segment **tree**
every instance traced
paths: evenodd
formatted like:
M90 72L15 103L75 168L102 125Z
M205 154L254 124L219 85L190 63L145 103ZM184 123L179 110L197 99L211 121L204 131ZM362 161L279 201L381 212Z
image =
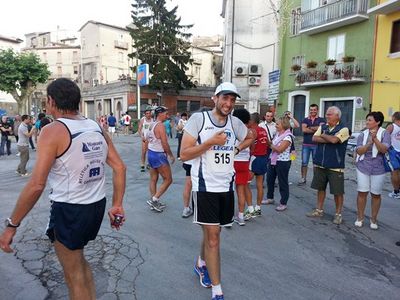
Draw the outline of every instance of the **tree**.
M50 74L47 64L41 63L39 57L33 53L15 53L13 50L9 49L0 51L0 90L11 94L17 102L18 106L18 113L27 113L27 103L29 98L34 91L38 83L46 83Z
M176 16L177 10L177 6L170 10L166 9L166 0L134 0L132 14L133 23L129 30L133 40L133 47L135 50L128 57L140 59L142 63L149 64L149 70L152 75L150 79L150 87L156 90L163 91L169 89L179 90L194 87L194 85L187 76L185 72L188 68L188 64L192 63L190 52L188 50L190 46L189 39L192 34L185 32L193 26L191 25L180 25L181 19Z

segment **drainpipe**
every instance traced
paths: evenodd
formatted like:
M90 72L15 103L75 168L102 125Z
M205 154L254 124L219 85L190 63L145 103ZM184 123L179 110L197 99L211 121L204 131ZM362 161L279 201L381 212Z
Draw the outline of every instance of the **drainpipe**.
M235 0L232 0L232 20L231 37L231 59L230 82L232 82L233 76L233 64L234 46L234 36L235 18Z

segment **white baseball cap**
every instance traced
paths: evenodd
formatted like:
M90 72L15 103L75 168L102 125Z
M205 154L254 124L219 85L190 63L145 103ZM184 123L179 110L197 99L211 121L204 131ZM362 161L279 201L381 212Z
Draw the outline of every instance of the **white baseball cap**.
M220 94L224 95L229 94L234 94L236 97L241 98L239 94L238 93L236 86L230 82L222 82L216 89L214 95L218 95Z

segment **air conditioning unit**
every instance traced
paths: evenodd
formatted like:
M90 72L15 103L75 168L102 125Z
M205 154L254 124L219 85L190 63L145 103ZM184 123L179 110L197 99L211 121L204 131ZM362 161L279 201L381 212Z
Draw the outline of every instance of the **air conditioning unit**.
M251 64L249 67L249 75L252 76L261 76L262 74L262 65L260 64Z
M237 63L239 64L235 64L234 70L234 74L237 76L244 76L248 74L248 66L247 64L243 64Z
M248 79L248 85L251 86L259 86L261 83L261 77L255 76L249 76Z

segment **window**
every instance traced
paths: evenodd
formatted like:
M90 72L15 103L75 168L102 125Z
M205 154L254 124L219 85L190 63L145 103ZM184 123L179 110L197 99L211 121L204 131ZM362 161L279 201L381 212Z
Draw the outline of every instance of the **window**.
M390 53L393 53L400 52L400 20L398 20L393 23L392 32L390 49Z
M47 62L47 52L43 52L43 61L46 62Z
M328 38L328 48L327 59L335 59L336 61L340 61L344 55L345 45L345 34L340 34L342 35L332 36Z
M198 111L200 108L200 101L190 101L190 110L188 111L193 112Z
M300 56L296 56L292 57L292 65L297 65L304 66L305 64L305 56L303 55L298 55Z
M74 66L73 69L74 74L77 75L78 73L78 66Z
M57 68L57 74L60 78L62 75L62 68L63 67L59 66Z
M62 62L62 53L61 52L57 52L57 62L60 63Z
M77 62L78 60L78 51L73 51L73 57L72 58L73 62Z
M290 24L291 35L298 35L301 23L301 8L296 8L298 9L293 9L291 13L291 26Z
M320 0L303 0L302 2L301 0L302 9L301 9L303 12L315 9L319 7L320 5Z
M123 62L124 60L123 59L124 57L123 52L118 52L118 54L119 62Z
M186 112L188 109L188 101L186 100L177 100L177 112Z

